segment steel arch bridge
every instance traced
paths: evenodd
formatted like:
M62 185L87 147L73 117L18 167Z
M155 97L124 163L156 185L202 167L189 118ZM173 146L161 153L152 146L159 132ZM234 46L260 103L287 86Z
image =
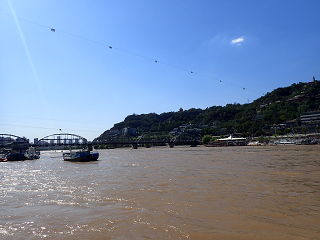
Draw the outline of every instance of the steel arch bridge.
M28 149L29 145L29 141L24 137L20 137L15 135L9 134L0 134L0 148L1 148L0 152L10 149L13 150L19 150Z
M87 145L88 143L87 139L81 136L74 134L65 133L61 133L59 134L55 134L49 135L40 139L37 143L34 143L34 145L39 146L55 146L57 145L62 146L81 145Z

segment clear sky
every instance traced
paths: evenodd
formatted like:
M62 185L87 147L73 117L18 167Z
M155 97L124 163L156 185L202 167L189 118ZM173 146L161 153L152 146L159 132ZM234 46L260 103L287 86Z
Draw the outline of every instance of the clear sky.
M320 0L271 0L265 1L241 0L112 0L34 0L30 1L12 0L0 0L0 85L1 93L0 116L0 133L25 136L31 140L58 133L73 133L92 140L103 132L133 113L139 114L178 111L181 106L185 110L192 108L204 108L236 102L242 104L250 102L279 87L285 87L294 83L311 81L313 76L320 80L320 27L319 22Z

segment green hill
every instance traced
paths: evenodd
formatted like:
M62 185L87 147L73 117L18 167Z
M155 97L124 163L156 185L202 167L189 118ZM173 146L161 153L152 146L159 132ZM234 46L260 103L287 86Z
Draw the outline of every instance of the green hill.
M293 84L291 86L283 88L278 88L271 92L248 104L228 104L225 106L213 106L203 110L194 108L187 110L180 110L176 112L169 112L160 114L152 113L139 115L135 114L127 116L122 122L114 124L111 129L106 131L96 139L101 139L111 135L123 135L123 129L128 128L136 130L131 132L131 135L139 135L147 132L155 135L160 134L169 134L173 135L182 131L192 133L192 128L194 133L202 136L207 134L216 135L239 133L245 137L251 135L257 136L264 135L273 135L273 129L278 128L278 135L282 132L301 131L306 131L309 126L301 126L300 113L319 109L320 105L320 81L313 80L314 82Z

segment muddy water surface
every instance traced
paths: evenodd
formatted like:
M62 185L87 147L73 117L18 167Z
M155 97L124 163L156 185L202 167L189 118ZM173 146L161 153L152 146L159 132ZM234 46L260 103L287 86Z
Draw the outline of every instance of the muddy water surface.
M134 150L124 149L100 150L100 161L88 163L75 163L62 161L61 152L42 152L40 160L0 163L0 239L7 239L320 239L320 146L279 146L202 148L176 147L172 149L166 147Z

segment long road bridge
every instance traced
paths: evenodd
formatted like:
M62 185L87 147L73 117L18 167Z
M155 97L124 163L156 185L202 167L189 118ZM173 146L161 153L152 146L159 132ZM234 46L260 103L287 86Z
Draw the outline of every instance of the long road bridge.
M197 139L176 137L169 139L168 138L156 139L146 136L141 135L134 140L129 140L125 138L116 138L112 137L103 139L95 140L91 142L85 138L75 134L64 133L55 134L49 135L40 139L33 143L29 143L29 141L25 138L10 134L0 134L0 147L1 151L5 151L5 149L22 150L27 149L30 147L42 147L65 146L89 146L89 148L93 146L103 145L116 146L131 145L133 149L137 149L139 145L145 145L146 147L150 147L153 145L157 145L166 144L172 148L175 145L185 145L196 146L202 143Z

